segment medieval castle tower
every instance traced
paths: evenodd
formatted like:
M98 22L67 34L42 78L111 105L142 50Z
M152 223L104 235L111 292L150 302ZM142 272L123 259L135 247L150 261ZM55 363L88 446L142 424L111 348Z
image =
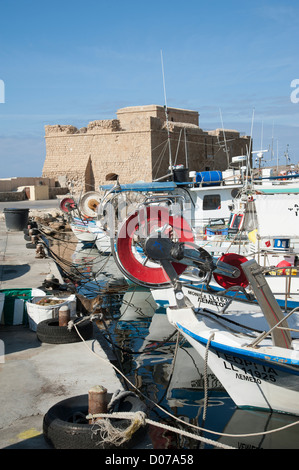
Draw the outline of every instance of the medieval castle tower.
M165 175L168 171L171 156L172 165L182 164L195 171L214 170L226 170L233 156L246 155L250 144L249 136L240 136L239 131L218 129L211 131L204 131L198 126L199 114L195 111L173 108L168 108L167 119L164 106L148 105L144 106L122 108L117 111L117 119L91 121L87 127L79 129L71 125L45 125L46 155L42 175L72 184L75 191L86 191L97 190L101 184L105 184L113 174L118 174L120 183L130 183L138 181L151 181Z

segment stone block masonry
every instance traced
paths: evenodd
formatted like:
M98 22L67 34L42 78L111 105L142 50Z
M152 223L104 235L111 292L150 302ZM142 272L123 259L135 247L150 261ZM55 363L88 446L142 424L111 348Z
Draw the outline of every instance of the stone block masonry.
M238 131L229 130L229 156L224 151L224 144L223 130L203 131L198 125L198 112L194 111L175 108L168 108L168 119L166 119L164 106L149 105L143 106L122 108L117 111L117 119L92 121L85 127L78 129L71 125L45 125L46 157L42 173L43 177L55 178L64 177L68 184L72 185L74 193L78 193L98 189L99 185L107 183L107 175L114 173L118 174L120 183L131 183L137 181L151 181L165 175L168 171L169 163L169 148L168 135L169 133L172 159L173 164L187 164L190 170L200 171L210 169L225 170L231 157L247 153L247 148L250 144L250 137L242 137Z

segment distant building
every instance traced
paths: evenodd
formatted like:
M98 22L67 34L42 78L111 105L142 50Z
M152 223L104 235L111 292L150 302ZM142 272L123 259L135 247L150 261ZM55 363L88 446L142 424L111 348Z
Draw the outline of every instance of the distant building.
M46 155L42 175L62 182L62 185L72 182L74 190L87 191L98 189L100 184L105 184L112 174L118 174L120 183L129 183L137 181L151 181L165 175L168 171L171 155L173 165L186 164L190 171L215 170L226 170L233 156L246 155L250 144L250 137L240 135L239 131L218 129L211 131L203 131L198 125L198 112L184 109L168 108L168 119L166 119L164 106L148 105L144 106L122 108L117 111L117 119L91 121L87 127L79 129L71 125L45 125Z

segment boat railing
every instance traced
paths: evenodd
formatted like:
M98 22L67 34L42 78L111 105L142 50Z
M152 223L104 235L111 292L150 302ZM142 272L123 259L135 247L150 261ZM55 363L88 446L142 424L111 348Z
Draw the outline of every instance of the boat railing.
M186 197L185 199L184 195L179 194L171 195L160 195L154 194L156 195L150 195L145 198L141 205L149 205L155 203L160 204L165 202L167 206L179 203L181 211L183 211L183 205L185 201L186 203Z
M257 347L259 343L277 329L279 329L289 331L294 331L299 332L299 329L292 328L286 327L281 326L281 324L287 320L292 315L299 310L299 307L296 307L293 309L272 327L268 330L259 335L253 342L248 345L249 347L253 347L253 348Z
M291 182L294 181L298 182L299 180L299 174L285 174L287 175L269 176L256 176L252 179L254 184L262 183L266 181L270 181L280 183L280 182L284 184L287 182Z

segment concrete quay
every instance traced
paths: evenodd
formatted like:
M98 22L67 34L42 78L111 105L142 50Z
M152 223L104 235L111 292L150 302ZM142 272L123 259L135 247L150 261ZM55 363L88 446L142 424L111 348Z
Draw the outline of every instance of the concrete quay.
M43 416L51 406L66 398L89 393L89 389L96 385L102 385L111 393L123 388L110 362L113 357L111 352L103 340L99 329L95 325L93 339L83 342L57 345L42 343L37 339L36 333L24 325L0 325L0 345L4 351L0 365L0 449L46 449L50 448L43 438L42 430ZM62 279L54 261L50 258L39 259L35 258L35 250L27 248L23 232L8 231L1 215L0 226L0 289L39 288L47 275L52 274L57 278ZM22 203L1 203L0 212L5 207L36 207L33 201L22 201ZM43 202L44 208L58 208L57 200Z

